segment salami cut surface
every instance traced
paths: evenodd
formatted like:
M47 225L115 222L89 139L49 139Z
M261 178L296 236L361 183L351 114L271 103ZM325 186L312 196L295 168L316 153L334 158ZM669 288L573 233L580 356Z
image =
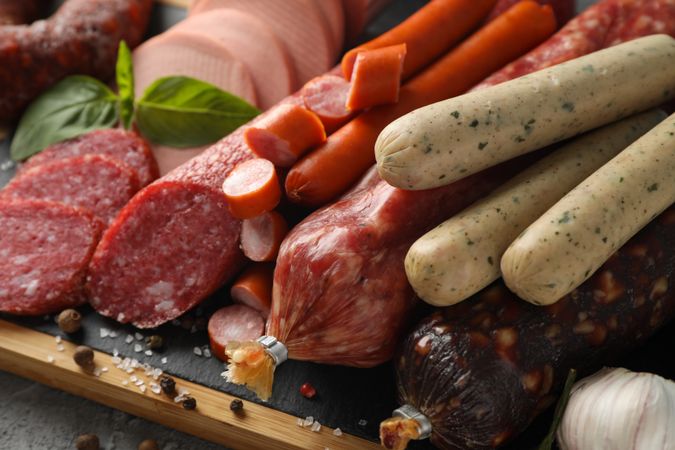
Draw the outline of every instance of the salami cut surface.
M147 142L135 133L119 129L103 129L90 132L75 138L54 144L32 157L20 167L19 173L45 163L61 159L92 154L99 154L113 159L122 164L126 164L129 168L135 170L138 176L141 186L145 186L156 179L159 175L158 166Z
M106 156L93 154L60 159L24 171L0 191L0 199L7 198L40 199L60 202L89 210L106 224L110 223L120 210L139 189L138 177L136 172Z
M442 309L423 320L405 340L396 362L398 394L400 403L413 406L431 422L431 442L440 449L489 449L504 443L522 431L534 417L554 401L569 370L574 367L583 374L607 364L641 343L675 315L675 294L672 287L675 270L675 207L671 207L625 245L584 284L555 304L544 307L529 304L510 293L500 281L460 305ZM383 425L384 436L394 443L399 441L395 434L388 436L397 419Z
M82 290L88 263L97 243L102 227L101 223L86 211L59 203L34 200L1 200L0 205L0 298L0 311L20 315L33 315L48 314L81 304L85 301Z
M231 305L218 310L210 317L208 325L208 331L210 342L210 346L215 356L222 360L227 360L225 353L225 347L231 341L245 341L254 340L262 335L264 327L264 320L260 313L251 307L244 305Z

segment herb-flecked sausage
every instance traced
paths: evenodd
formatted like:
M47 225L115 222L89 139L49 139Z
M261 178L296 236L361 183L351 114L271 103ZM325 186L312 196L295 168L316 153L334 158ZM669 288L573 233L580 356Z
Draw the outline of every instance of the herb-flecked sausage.
M64 77L75 74L86 74L106 80L114 73L118 44L123 39L131 48L140 43L148 22L153 0L68 0L51 18L28 25L0 27L0 120L12 120L39 94Z
M611 361L645 340L675 315L675 207L671 207L627 243L591 278L557 303L546 307L535 306L524 302L499 282L463 303L442 309L423 320L404 341L396 362L398 397L401 404L412 405L431 422L431 442L440 449L489 449L504 443L525 429L534 417L553 402L570 367L585 373ZM386 422L382 429L384 439L395 444L398 436L387 433L397 422Z

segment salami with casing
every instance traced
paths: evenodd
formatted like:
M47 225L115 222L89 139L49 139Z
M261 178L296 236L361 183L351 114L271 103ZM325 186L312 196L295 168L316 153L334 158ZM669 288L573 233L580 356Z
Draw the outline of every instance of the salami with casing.
M405 340L396 361L398 396L400 403L412 405L431 422L431 442L440 449L489 449L501 445L525 429L534 417L553 402L570 368L575 368L584 373L599 367L641 343L675 315L675 208L671 207L625 245L590 279L556 304L544 307L528 304L512 294L500 281L463 303L440 310L423 320ZM396 436L389 436L387 428L395 428L395 419L383 426L384 436L396 440Z

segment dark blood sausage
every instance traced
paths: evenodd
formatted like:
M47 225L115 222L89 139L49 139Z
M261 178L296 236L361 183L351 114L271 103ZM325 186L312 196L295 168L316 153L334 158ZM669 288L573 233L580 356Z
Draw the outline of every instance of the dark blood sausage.
M208 331L211 350L215 356L224 361L228 359L225 354L225 347L231 341L243 341L254 340L262 335L264 327L264 320L260 313L251 307L244 305L231 305L217 310L210 318L208 324Z
M551 5L555 13L557 21L559 27L563 25L575 16L575 0L535 0L540 4L544 5L545 4ZM498 0L498 1L494 8L486 20L489 21L499 16L520 0Z
M111 222L120 210L139 189L138 175L134 171L105 156L93 154L66 158L42 164L24 171L0 191L0 199L7 198L39 199L59 202L87 209L107 224Z
M440 449L489 449L504 443L525 429L535 416L553 402L570 368L575 368L584 374L611 362L645 340L675 315L675 207L671 207L625 245L583 285L555 304L544 307L534 306L516 297L500 281L462 304L440 310L423 320L404 341L396 363L398 397L401 404L410 404L427 417L432 427L431 442ZM397 436L388 436L384 425L384 435L393 444Z
M137 172L141 186L145 186L156 179L159 175L158 165L147 142L135 133L119 129L103 129L93 131L75 138L54 144L32 157L20 167L19 173L45 163L60 159L91 154L100 154L111 158Z
M148 22L153 0L67 0L51 18L28 25L0 27L0 121L13 119L40 93L64 77L73 74L87 74L107 81L114 73L118 44L123 39L132 47L140 43Z
M47 6L47 2L44 0L3 0L0 4L0 26L5 25L16 25L28 23L36 19L40 12L40 8Z
M474 88L474 90L493 85L585 55L601 49L644 36L654 34L668 34L675 37L675 3L671 0L651 0L646 2L641 0L602 0L587 9L569 22L560 31L529 53L489 77Z
M37 315L54 313L64 309L84 303L83 287L87 266L100 234L102 224L86 211L59 203L34 200L2 200L0 204L0 296L0 311L20 315Z

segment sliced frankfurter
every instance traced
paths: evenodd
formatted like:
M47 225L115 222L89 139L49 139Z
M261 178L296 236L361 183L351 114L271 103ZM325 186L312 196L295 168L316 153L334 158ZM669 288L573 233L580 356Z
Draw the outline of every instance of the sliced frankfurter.
M167 33L172 33L178 30L191 32L213 38L222 44L230 53L247 67L253 79L260 108L267 109L291 93L296 84L293 64L284 45L266 23L251 14L234 9L218 9L205 14L200 14L192 16L176 25Z
M331 74L327 74L315 78L307 82L302 89L302 96L305 106L319 117L324 126L326 133L330 134L349 121L353 115L353 112L347 109L346 104L350 87L350 83L340 76Z
M200 0L195 2L190 11L190 15L199 14L219 8L232 8L249 13L266 22L275 33L284 43L294 63L299 83L303 83L317 75L328 70L333 64L333 50L331 46L330 31L326 29L320 10L313 0L286 0L280 1L258 0ZM270 68L270 75L273 76L273 70Z
M167 76L189 76L212 84L253 104L257 103L256 92L252 78L247 67L230 53L227 48L216 40L196 33L180 30L175 30L152 38L134 50L133 55L136 94L140 97L146 88L159 78Z
M345 17L342 0L316 0L317 5L321 11L328 24L335 46L336 53L334 55L336 59L341 53L345 43Z
M241 248L247 258L257 262L275 261L275 260L282 242L288 232L288 224L284 217L276 211L270 211L253 218L244 220L242 224L241 239Z
M234 302L245 305L259 312L264 318L268 317L270 311L272 296L274 265L272 264L261 263L252 265L242 273L232 286L230 293Z
M223 184L223 191L227 199L230 211L234 217L241 219L249 219L275 208L281 199L281 190L274 165L268 159L256 158L241 163L235 167L225 180Z
M232 305L221 308L214 313L209 320L208 325L208 332L212 354L224 362L228 360L225 354L225 348L229 342L234 341L244 342L254 340L263 335L264 327L264 320L260 313L254 309L244 305Z
M346 104L347 109L354 111L378 105L394 103L398 101L403 69L403 64L406 53L406 44L401 44L360 52L356 58L351 79L351 85Z
M257 123L255 127L249 127L244 132L244 140L254 153L261 157L270 160L278 167L291 167L298 158L311 148L322 143L326 140L326 134L322 123L318 116L311 111L301 106L292 104L278 106L273 114L268 115Z

